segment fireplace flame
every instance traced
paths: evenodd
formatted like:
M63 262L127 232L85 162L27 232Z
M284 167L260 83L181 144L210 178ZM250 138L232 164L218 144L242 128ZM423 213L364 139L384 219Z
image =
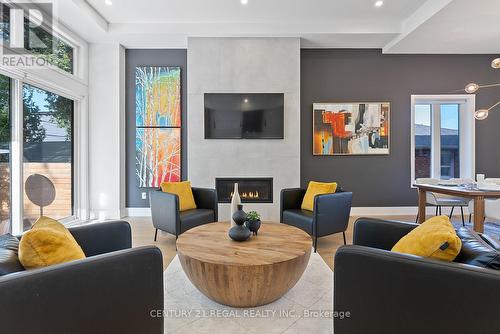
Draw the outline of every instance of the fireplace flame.
M246 199L259 199L259 192L257 191L253 192L244 192L241 194L240 195L241 198ZM230 198L232 198L234 193L235 192L231 192L230 194Z

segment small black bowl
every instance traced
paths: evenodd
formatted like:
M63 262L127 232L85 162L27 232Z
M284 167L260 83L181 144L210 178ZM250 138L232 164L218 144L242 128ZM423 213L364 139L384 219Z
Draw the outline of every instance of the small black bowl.
M261 225L261 221L259 220L248 220L250 221L246 221L245 224L250 231L255 235L257 235L258 230L259 230Z

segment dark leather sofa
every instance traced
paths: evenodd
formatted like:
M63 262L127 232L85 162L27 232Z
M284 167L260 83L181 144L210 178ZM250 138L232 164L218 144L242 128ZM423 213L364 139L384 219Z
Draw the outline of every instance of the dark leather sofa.
M301 229L313 237L313 243L315 253L316 251L318 238L336 233L343 232L344 244L346 243L345 234L348 225L353 193L339 190L335 193L329 194L317 195L314 199L313 211L302 210L301 206L306 190L299 188L289 188L281 190L280 199L280 222L297 227Z
M87 256L85 259L33 270L17 272L0 277L0 333L16 334L38 333L57 334L119 333L126 334L147 333L156 334L163 333L163 317L151 317L151 310L163 310L163 272L161 251L155 247L147 247L131 248L131 232L130 225L124 221L105 222L70 228L70 231Z
M155 228L155 234L154 239L156 242L158 229L167 232L176 236L176 238L181 234L194 227L218 221L218 211L217 194L215 189L197 188L193 187L192 191L197 208L180 212L179 207L179 199L178 195L157 190L150 191L150 205L153 224Z
M419 333L478 333L487 334L500 333L500 323L498 319L500 307L500 270L482 268L487 265L498 267L498 254L490 240L486 237L461 228L457 232L462 241L462 249L455 262L446 262L393 252L389 251L398 240L418 225L411 223L407 223L361 218L354 225L354 245L341 247L336 254L334 264L334 311L339 312L349 312L350 316L343 319L334 319L334 333L339 334L370 333L374 334ZM478 256L485 249L489 252Z

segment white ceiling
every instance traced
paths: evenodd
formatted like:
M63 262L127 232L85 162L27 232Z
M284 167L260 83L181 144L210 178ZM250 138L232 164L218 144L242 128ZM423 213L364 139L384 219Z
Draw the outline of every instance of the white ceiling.
M331 22L334 20L355 19L360 21L381 20L399 21L407 17L425 2L425 0L386 0L387 4L384 8L375 8L373 0L347 0L343 1L327 0L248 0L248 5L241 5L240 0L115 0L112 6L106 6L104 0L86 0L110 22L142 23L165 22L280 22L306 23Z
M186 48L188 36L222 36L226 37L245 36L288 36L301 37L303 47L368 48L381 48L388 53L500 53L500 0L384 0L384 5L378 9L374 5L375 0L248 0L248 5L241 5L240 0L113 0L113 6L106 6L104 0L54 0L56 13L60 22L90 42L111 42L120 43L129 48Z
M387 51L397 53L500 53L500 0L453 0L445 8L437 12L415 29L403 34L386 47Z

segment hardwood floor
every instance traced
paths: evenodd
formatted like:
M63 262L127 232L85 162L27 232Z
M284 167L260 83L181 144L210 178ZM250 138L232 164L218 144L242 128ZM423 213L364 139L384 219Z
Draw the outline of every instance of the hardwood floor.
M132 232L133 246L136 247L150 245L154 245L162 250L164 270L176 255L175 236L159 231L157 241L154 243L154 229L150 217L128 217L124 219L130 223L132 228ZM320 238L318 242L318 247L317 251L330 268L333 270L334 259L334 255L338 248L343 245L343 240L342 233ZM353 232L353 227L355 220L359 217L351 217L348 228L346 232L346 239L348 244L352 244ZM380 216L375 218L408 221L415 221L415 216Z
M176 248L175 244L176 240L175 236L158 230L157 242L154 241L154 236L155 230L152 224L151 217L127 217L123 219L130 223L132 230L132 246L136 247L152 245L157 246L162 251L163 259L164 270L176 255Z

